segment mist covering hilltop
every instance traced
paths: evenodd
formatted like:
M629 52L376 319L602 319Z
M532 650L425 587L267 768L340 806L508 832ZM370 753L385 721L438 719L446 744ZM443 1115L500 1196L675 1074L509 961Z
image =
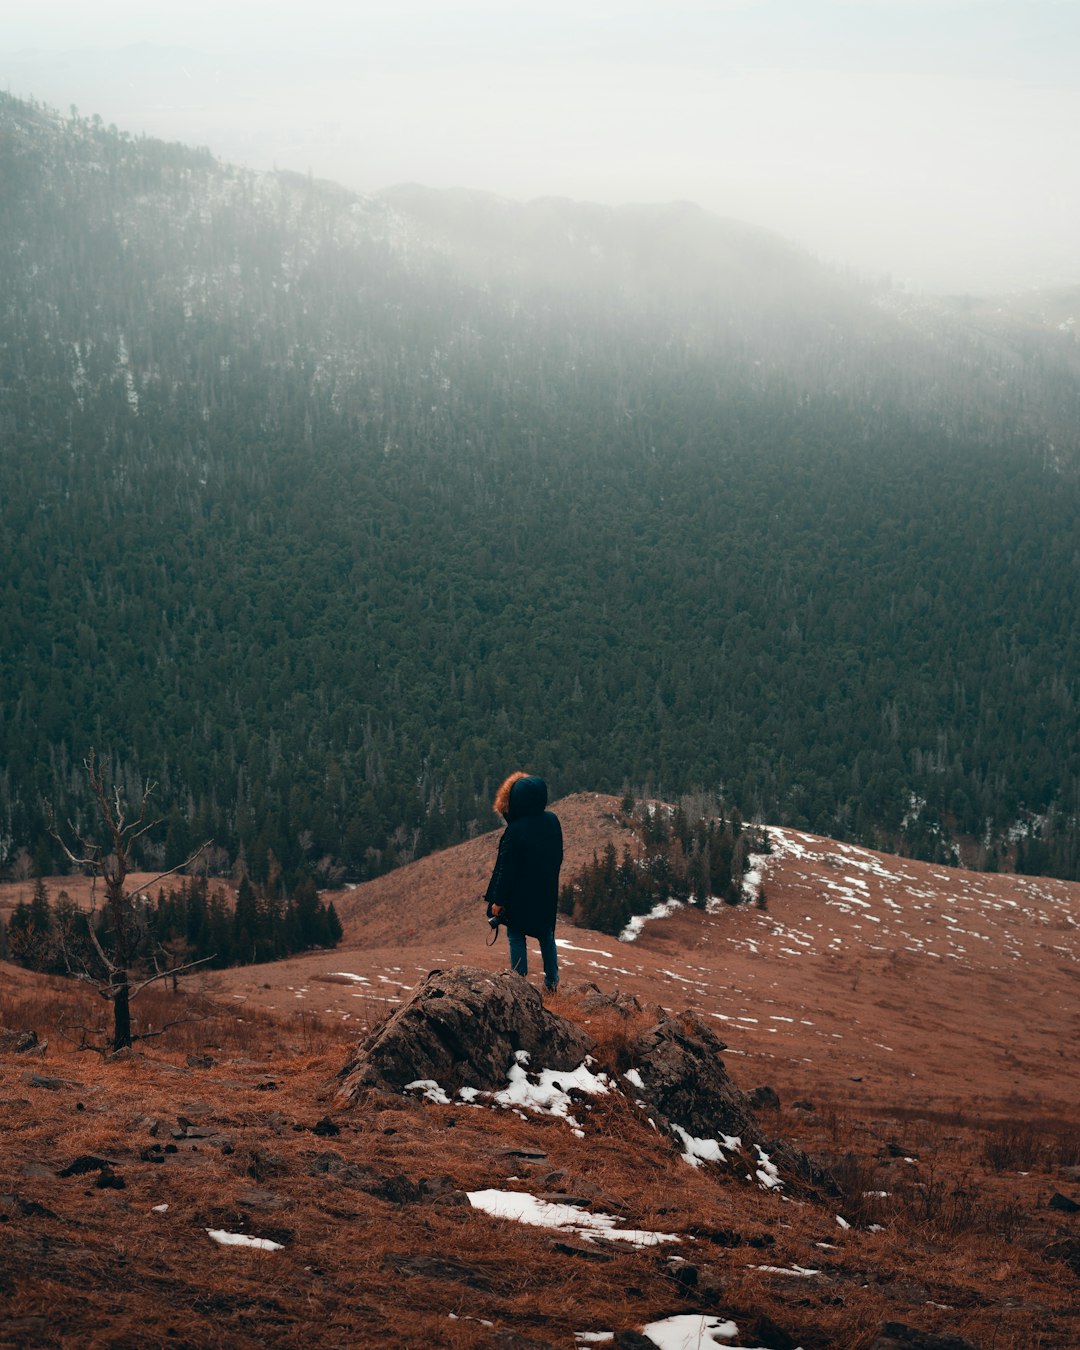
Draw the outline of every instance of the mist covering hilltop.
M551 199L526 204L407 185L370 197L291 173L255 174L218 163L209 152L140 138L0 96L0 491L8 579L2 603L0 865L26 850L44 867L52 860L39 796L77 815L86 748L110 756L118 781L156 778L170 825L160 861L183 858L192 839L215 838L221 867L242 860L258 879L271 864L365 877L486 826L492 781L520 762L546 772L557 791L651 785L669 795L704 788L751 815L930 856L1078 874L1077 562L1079 356L1071 294L992 304L922 302L834 273L779 238L684 205L614 209Z

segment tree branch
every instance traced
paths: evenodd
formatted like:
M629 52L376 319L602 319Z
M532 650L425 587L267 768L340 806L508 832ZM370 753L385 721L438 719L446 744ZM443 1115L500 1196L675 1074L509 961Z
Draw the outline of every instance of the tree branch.
M132 900L143 892L151 888L159 882L191 865L212 843L212 839L206 841L184 861L154 877L154 878L128 893L127 898Z
M100 857L100 848L84 840L72 822L68 820L68 825L73 835L84 849L92 850L91 856L79 857L74 854L61 834L56 822L54 810L51 801L45 800L44 804L48 831L61 848L68 860L78 867L97 868Z
M96 904L92 887L92 902L87 925L87 930L98 956L111 979L121 968L112 961L106 953L99 940L93 920L96 909Z
M175 1026L208 1020L208 1014L177 1019L163 1025L159 1030L140 1033L132 1036L132 1042L158 1037L162 1035Z
M158 981L172 978L208 962L215 958L216 953L209 956L195 960L174 968L158 972L137 984L131 986L129 997L134 998L137 994L150 985Z

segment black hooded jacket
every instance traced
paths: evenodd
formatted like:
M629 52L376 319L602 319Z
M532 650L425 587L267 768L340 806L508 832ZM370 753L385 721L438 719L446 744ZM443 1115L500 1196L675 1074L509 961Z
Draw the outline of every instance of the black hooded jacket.
M507 824L500 840L498 854L486 895L489 916L493 905L503 906L500 922L536 938L554 930L557 914L559 876L563 854L562 832L558 817L546 810L547 786L541 777L532 776L519 779L511 788L506 818Z

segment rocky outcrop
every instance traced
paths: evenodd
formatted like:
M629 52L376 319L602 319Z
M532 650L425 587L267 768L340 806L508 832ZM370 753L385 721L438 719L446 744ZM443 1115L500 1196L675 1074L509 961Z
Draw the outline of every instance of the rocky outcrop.
M697 1014L686 1013L665 1018L640 1036L631 1049L630 1055L642 1085L638 1094L653 1112L676 1124L694 1137L714 1139L722 1135L739 1136L747 1146L763 1139L744 1094L728 1078L721 1055L726 1046Z
M432 970L406 1004L375 1028L340 1074L339 1105L352 1105L367 1088L399 1090L416 1080L432 1080L451 1096L465 1086L491 1091L504 1088L516 1051L528 1051L533 1066L568 1071L579 1066L594 1047L591 1038L576 1025L546 1009L537 990L513 971L492 972L463 966L452 970Z
M666 1017L640 1036L630 1051L639 1084L636 1095L656 1117L700 1140L718 1140L722 1136L737 1137L751 1158L751 1175L758 1170L752 1151L761 1148L786 1179L796 1179L813 1189L836 1195L838 1188L826 1172L790 1143L767 1138L753 1112L751 1098L736 1087L727 1074L721 1055L726 1046L699 1015L688 1012Z
M431 971L405 1005L374 1029L339 1075L338 1104L347 1108L370 1091L399 1091L413 1084L433 1084L451 1099L464 1087L493 1093L504 1089L517 1052L528 1052L531 1068L568 1072L580 1066L595 1046L588 1034L574 1023L548 1010L536 989L515 972L461 968ZM721 1055L726 1046L699 1015L687 1013L664 1017L627 1047L635 1100L684 1148L737 1136L740 1146L725 1153L746 1177L770 1186L793 1180L836 1194L832 1181L803 1154L786 1142L767 1139L753 1112L750 1099L729 1080ZM715 1156L715 1148L694 1151L700 1160Z
M9 1051L15 1054L25 1054L43 1058L48 1047L48 1041L41 1041L35 1030L19 1031L0 1028L0 1051Z

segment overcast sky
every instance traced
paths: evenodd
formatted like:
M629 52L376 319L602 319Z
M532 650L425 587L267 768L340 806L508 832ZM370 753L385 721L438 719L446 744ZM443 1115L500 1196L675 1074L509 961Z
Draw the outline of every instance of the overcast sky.
M314 0L285 4L272 0L0 0L0 87L65 110L71 105L128 130L209 146L219 157L258 168L309 170L365 191L404 181L486 189L517 198L554 195L614 203L682 199L777 230L827 259L925 289L987 291L1080 280L1080 0L544 0Z

